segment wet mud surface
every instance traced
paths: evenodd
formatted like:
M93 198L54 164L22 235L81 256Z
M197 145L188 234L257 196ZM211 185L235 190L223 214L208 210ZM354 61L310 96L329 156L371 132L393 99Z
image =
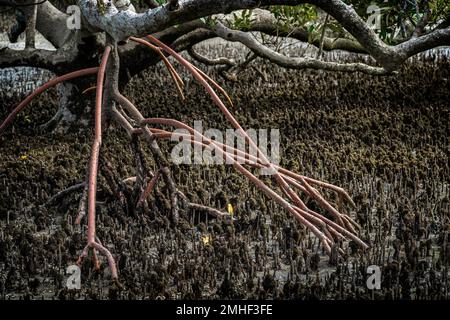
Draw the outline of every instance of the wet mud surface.
M287 71L267 64L257 65L269 80L265 82L253 68L240 73L239 82L225 82L214 72L210 72L232 96L235 105L232 111L245 128L279 128L281 135L281 164L288 169L341 186L347 190L357 205L356 210L340 203L334 195L326 193L327 197L355 218L363 228L360 234L372 247L365 253L355 252L351 243L345 245L348 256L332 265L313 236L229 166L173 166L175 178L180 187L191 200L225 210L228 203L233 205L237 220L231 225L196 212L185 212L178 226L172 226L167 217L169 211L165 193L151 196L148 209L141 213L125 212L101 174L99 183L97 235L116 257L122 289L110 280L109 267L102 256L101 271L94 270L91 259L85 259L82 268L82 289L76 292L66 289L66 267L75 263L86 242L85 220L80 228L74 224L81 192L74 192L50 206L41 206L51 196L67 187L83 181L93 133L91 129L72 129L65 134L37 133L37 125L46 122L56 111L56 89L44 94L19 116L12 129L0 137L0 299L7 299L198 299L221 298L332 299L449 299L450 230L448 173L448 127L450 62L443 56L434 61L416 61L407 65L396 76L382 77L315 71ZM203 127L223 129L230 127L202 89L187 78L187 100L182 104L161 65L150 69L127 86L125 93L147 116L176 118L192 125L194 120L203 120ZM135 175L129 139L122 130L113 126L104 140L103 153L122 180ZM381 289L372 291L366 287L367 269L371 264L380 266L382 273ZM0 99L0 118L4 118L17 99L3 93ZM87 108L92 105L93 92L85 94ZM152 158L147 151L148 167L155 169ZM320 210L312 201L305 199L310 208ZM163 142L166 154L174 144Z

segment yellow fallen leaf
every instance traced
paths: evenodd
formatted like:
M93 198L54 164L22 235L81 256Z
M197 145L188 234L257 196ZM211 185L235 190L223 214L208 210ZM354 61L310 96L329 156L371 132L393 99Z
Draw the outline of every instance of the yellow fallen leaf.
M202 241L204 245L208 245L211 241L211 235L205 235L203 236L202 237Z
M233 208L232 204L227 204L227 210L229 214L233 216L234 212L234 208Z

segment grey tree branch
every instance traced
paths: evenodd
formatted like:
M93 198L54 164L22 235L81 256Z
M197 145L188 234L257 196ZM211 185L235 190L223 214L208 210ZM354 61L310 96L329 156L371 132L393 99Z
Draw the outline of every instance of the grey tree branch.
M295 57L288 57L277 52L263 45L248 33L240 31L233 30L226 27L221 23L217 22L213 30L216 34L227 41L240 42L253 51L257 55L283 67L294 69L304 69L308 68L313 69L320 69L333 71L354 72L358 71L361 72L374 75L379 75L386 74L386 70L382 68L374 67L361 63L354 63L342 64L334 62L323 61L311 58Z
M37 11L37 7L38 6L34 5L26 8L27 19L26 34L25 47L28 48L35 48L35 35L36 27ZM33 0L32 3L37 3L35 2L37 1Z
M65 50L52 51L48 50L27 48L23 50L16 50L8 48L0 48L0 68L19 66L28 66L40 68L43 68L54 71L59 68L63 68L71 64L75 60L75 56L72 52Z
M117 41L123 40L131 36L143 36L157 32L167 28L175 24L179 24L215 14L226 13L241 9L252 8L259 6L270 5L295 5L306 2L297 0L190 0L178 1L178 8L174 12L169 4L149 10L144 13L137 13L130 11L119 11L113 6L106 7L106 11L99 10L97 6L97 2L93 0L78 0L78 3L88 24L95 28L106 31L109 34Z
M450 27L434 31L428 34L424 35L420 37L413 38L400 44L395 46L395 50L400 56L399 61L403 62L403 61L412 56L435 47L447 45L450 45ZM387 56L386 59L390 59Z
M15 50L7 47L5 48L0 48L0 68L19 66L27 66L47 69L57 74L62 74L92 65L98 64L97 57L93 55L97 52L99 44L97 43L93 43L87 48L81 51L79 47L78 37L74 35L72 37L68 38L62 46L56 50L37 49L31 48L26 48L23 50Z
M440 46L450 44L450 27L444 29L434 31L424 36L416 38L412 38L396 46L390 46L385 44L376 34L372 29L370 29L352 7L347 5L342 0L319 0L315 1L317 5L332 16L349 32L351 33L376 61L387 70L392 71L396 69L409 57L420 52Z
M233 66L237 64L232 60L228 58L224 57L215 58L209 58L202 55L195 51L195 49L191 46L188 50L189 55L194 59L206 65L213 66L220 65L224 65Z
M174 42L172 46L177 52L183 51L194 45L206 40L218 37L215 33L208 29L202 28L198 28L180 37L174 41Z

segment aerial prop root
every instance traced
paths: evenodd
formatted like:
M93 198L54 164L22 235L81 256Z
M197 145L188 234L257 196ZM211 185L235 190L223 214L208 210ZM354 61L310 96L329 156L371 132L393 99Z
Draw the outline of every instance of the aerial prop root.
M206 90L220 110L236 129L257 152L256 156L209 139L185 124L172 119L156 118L145 118L135 106L116 89L111 93L114 100L119 103L139 126L136 129L118 109L112 106L112 116L131 136L144 134L156 159L160 164L160 168L150 180L138 199L137 207L141 206L155 187L160 176L163 175L171 193L175 209L177 205L177 195L188 207L198 210L203 210L217 217L229 217L231 216L218 210L201 205L190 203L184 195L175 187L168 171L167 165L161 158L159 147L155 143L155 139L163 138L168 139L175 135L188 141L206 148L212 147L224 158L268 196L280 205L319 239L325 251L330 255L334 245L345 239L351 239L364 250L369 247L356 236L356 229L360 228L352 218L337 211L319 192L314 186L332 190L352 204L355 205L346 191L334 185L297 174L270 162L240 125L216 93L215 89L225 96L230 106L233 105L231 99L224 89L202 71L193 65L176 52L154 37L149 35L146 40L130 37L131 40L147 46L159 54L176 85L180 97L184 99L183 89L184 84L180 76L164 54L174 57L181 65L185 67ZM29 103L39 94L61 82L87 75L97 74L95 109L95 136L92 145L87 177L76 223L79 224L86 211L88 216L87 244L78 259L78 265L88 254L92 248L95 267L99 267L97 251L107 257L113 280L118 278L116 263L110 251L102 245L96 234L96 214L95 209L100 148L102 143L102 123L103 91L106 66L111 52L111 46L106 46L100 66L77 71L55 78L34 91L14 109L0 126L0 134ZM264 168L271 169L275 180L284 197L272 189L242 165L246 164L259 169ZM295 191L296 189L313 199L326 211L333 216L335 222L308 208ZM188 130L189 134L175 133L148 126L153 124L165 125ZM344 254L343 250L339 247L339 253Z
M95 125L94 130L94 140L92 144L90 161L89 162L88 174L87 203L87 215L88 221L87 240L87 244L82 253L78 259L77 264L80 265L83 259L88 255L89 249L93 249L93 258L95 267L99 268L99 263L96 250L103 254L107 259L110 267L112 279L118 280L118 275L115 261L110 251L105 247L101 243L96 236L96 198L100 148L102 143L102 114L103 90L106 67L111 50L111 46L106 46L97 75L95 106L95 117L94 121Z
M310 185L310 183L336 191L339 195L348 200L354 205L347 193L342 189L338 187L312 179L305 179L305 177L298 175L274 165L270 162L246 133L217 95L206 79L204 73L199 72L198 68L195 67L176 52L154 37L149 35L147 39L178 60L210 94L214 102L238 131L242 134L250 145L257 150L258 157L253 164L263 166L274 170L274 177L278 185L287 198L295 204L295 208L288 206L262 187L261 184L252 178L250 178L259 187L269 194L281 204L303 224L307 226L321 241L327 252L330 252L329 245L334 237L340 237L342 234L329 225L323 226L324 221L319 219L317 214L312 214L300 198L294 191L291 186L298 188L317 201L319 205L333 216L337 223L333 223L339 226L344 230L348 229L349 233L354 235L356 232L355 227L358 228L358 224L354 221L348 215L342 214L329 204L317 190ZM136 38L130 38L132 40L148 46L152 46L149 42ZM319 224L324 233L319 232L309 221ZM241 169L239 163L234 163L238 170L248 177L251 177ZM358 239L357 243L364 248L368 246ZM222 153L226 157L230 157L230 154ZM317 222L318 218L322 223ZM245 157L250 156L245 153Z
M101 122L103 86L106 65L111 49L108 45L104 53L100 67L96 67L88 68L72 72L58 77L49 81L35 90L25 98L22 102L17 105L0 125L0 135L4 132L9 125L13 122L19 112L26 108L35 97L49 89L63 82L75 79L84 76L97 74L95 114L95 137L92 148L90 161L87 187L88 213L88 243L76 263L81 264L83 258L87 256L89 248L93 248L93 258L95 267L99 268L99 263L96 250L103 253L107 258L111 271L113 280L118 278L116 265L113 257L109 250L96 240L95 231L95 207L98 165L99 153L101 142ZM84 193L83 193L76 224L80 223L85 211Z
M98 73L98 67L94 67L92 68L88 68L72 72L58 77L49 81L35 90L30 94L21 102L14 108L0 126L0 135L4 132L7 127L11 124L19 112L26 108L35 97L44 92L50 88L55 86L63 82L75 79L84 76L92 75Z
M211 148L212 145L217 153L232 164L261 190L292 214L299 222L313 232L320 240L327 253L331 255L331 246L337 241L343 240L347 238L352 240L365 250L368 246L354 234L357 232L352 232L316 212L309 209L295 196L290 193L288 198L298 205L293 205L273 191L269 187L243 167L241 163L248 164L256 168L262 168L268 166L261 163L261 159L242 151L207 138L197 131L185 124L177 120L161 118L140 119L140 126L157 124L171 126L181 129L187 130L189 134L175 132L171 132L156 128L149 128L155 138L162 139L185 139L190 143L200 145L205 148ZM311 198L311 193L313 189L305 179L300 179L300 182L284 173L280 175ZM122 119L121 125L133 134L141 134L142 130L133 128L117 110L117 118ZM343 249L338 250L343 254ZM285 172L290 173L291 172L285 169ZM308 184L309 188L303 187Z
M151 149L155 148L154 144L157 137L154 132L150 130L145 122L145 118L136 106L119 92L115 92L114 94L116 102L124 108L134 122L136 122L139 126L138 128L134 128L124 115L116 108L113 108L113 117L120 126L125 129L130 136L137 135L144 135ZM170 170L168 169L167 165L163 165L156 160L157 164L161 166L157 174L151 179L138 204L142 205L148 195L155 187L156 182L159 177L159 173L165 178L166 182L173 183L172 188L169 184L169 190L171 194L171 201L173 206L178 204L178 199L187 208L205 212L215 217L222 218L229 222L232 218L231 215L213 208L189 202L185 195L175 186L173 180L169 174ZM153 154L159 157L157 151L152 150Z
M144 124L156 124L173 126L179 129L187 130L189 134L175 132L171 132L155 128L149 128L157 138L170 139L186 139L187 142L199 145L205 148L209 148L213 147L216 152L242 172L242 169L236 164L247 164L260 169L268 166L261 164L261 160L255 156L216 141L207 138L197 131L185 124L177 120L160 118L151 118L143 120ZM299 220L298 213L299 214L317 227L321 229L326 236L326 241L332 244L336 240L341 240L348 238L356 242L361 248L366 249L367 245L356 236L356 231L352 228L345 228L316 212L307 208L301 200L295 195L286 192L289 199L296 204L291 205L294 211L287 209ZM300 181L296 180L284 173L279 173L284 179L308 196L314 198L314 194L311 194L314 190L302 176L300 176ZM254 176L249 179L261 189L263 182ZM269 196L281 205L286 206L278 197L274 197L273 193L268 193ZM330 206L321 206L325 210L331 210ZM285 172L291 172L285 169ZM249 177L248 173L244 174ZM317 234L317 230L313 230Z

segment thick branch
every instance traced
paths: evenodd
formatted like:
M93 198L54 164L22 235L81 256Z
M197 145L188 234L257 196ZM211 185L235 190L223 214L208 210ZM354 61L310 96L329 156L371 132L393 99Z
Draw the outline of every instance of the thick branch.
M209 29L199 28L184 35L179 38L175 41L174 42L172 46L178 52L186 50L194 45L209 39L218 37L217 36L217 35Z
M344 64L333 62L323 61L311 58L292 57L288 57L277 52L265 46L256 40L251 34L240 31L232 30L224 26L221 22L217 22L214 28L214 32L219 36L228 41L239 42L243 44L253 51L257 55L267 59L283 67L295 69L303 69L307 68L329 70L334 71L355 72L357 71L375 75L385 74L387 72L382 68L373 67L362 63L352 63Z
M234 66L237 64L236 63L228 58L224 57L214 58L209 58L200 54L197 52L195 50L192 46L188 50L189 55L194 59L206 65L212 66L219 65L223 65Z
M48 69L52 69L54 65L53 57L55 56L55 52L53 51L41 49L34 49L16 50L8 48L0 48L0 68L25 65L27 66L40 67Z
M314 3L334 17L346 30L351 33L373 58L387 70L391 71L396 69L401 64L409 57L422 51L434 48L438 46L450 44L450 28L446 28L441 30L437 30L425 36L417 38L412 38L397 46L387 46L356 12L351 6L347 5L342 0L319 0Z
M395 46L395 49L399 52L403 59L407 59L407 58L419 53L438 46L450 45L450 27L441 30L437 30L424 36L412 38L411 40L407 41Z
M179 3L178 7L175 11L170 4L151 9L144 13L137 13L130 11L119 11L113 6L107 7L105 13L98 9L96 1L88 0L79 0L78 3L87 21L91 26L105 31L118 41L123 40L131 36L142 36L160 31L178 23L178 24L214 14L226 13L241 9L252 8L264 5L272 5L276 4L285 5L294 5L305 2L296 0L194 0L186 0Z
M46 1L38 6L37 11L36 29L55 47L57 48L61 47L67 42L71 35L76 30L69 30L67 27L67 20L69 16L59 10L55 7L48 1Z

